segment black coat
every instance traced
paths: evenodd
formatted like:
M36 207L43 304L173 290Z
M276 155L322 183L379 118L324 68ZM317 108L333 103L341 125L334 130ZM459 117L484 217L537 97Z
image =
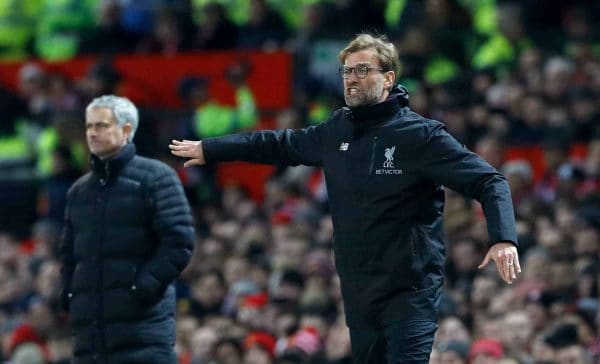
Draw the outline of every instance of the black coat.
M178 177L171 168L160 162L135 155L134 144L127 144L118 155L105 161L92 156L92 171L77 180L68 192L65 232L59 252L62 264L63 306L68 312L73 331L74 363L145 363L176 363L174 350L175 334L175 290L172 284L189 261L194 241L194 233L190 209Z
M341 279L347 322L352 327L375 326L396 320L413 319L436 319L445 256L442 222L444 199L443 184L481 202L487 221L491 244L502 241L516 242L515 221L509 188L505 178L487 163L455 140L440 122L426 119L406 107L406 95L398 89L385 101L374 106L337 109L325 123L299 130L261 131L202 140L206 161L242 160L262 163L323 166L334 228L334 247L336 266Z

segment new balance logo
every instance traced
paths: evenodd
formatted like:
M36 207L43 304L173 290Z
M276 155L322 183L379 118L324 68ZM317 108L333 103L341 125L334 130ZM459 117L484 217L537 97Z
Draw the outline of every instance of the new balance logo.
M340 145L339 150L342 151L347 151L349 147L349 143L342 142Z

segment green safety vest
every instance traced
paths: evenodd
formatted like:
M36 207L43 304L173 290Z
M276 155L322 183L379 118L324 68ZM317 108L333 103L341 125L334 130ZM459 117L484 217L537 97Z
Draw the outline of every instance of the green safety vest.
M46 127L42 131L37 140L36 146L37 160L37 171L40 176L49 176L52 170L53 158L53 151L57 148L59 141L59 136L55 128L51 127ZM75 143L69 146L73 159L73 162L77 167L82 168L85 162L85 147L80 143Z
M450 59L446 57L441 56L437 56L427 63L425 68L423 77L427 83L432 84L438 84L443 83L452 79L457 76L460 71L460 67L456 63Z
M195 23L198 24L203 24L204 20L203 7L208 4L213 3L218 3L224 6L228 18L237 25L246 25L249 19L250 9L250 0L192 0L192 6L193 12L192 16Z
M39 175L44 176L48 176L51 172L53 160L52 153L55 147L58 142L58 135L55 129L51 127L48 127L43 130L38 138L36 146L36 151L38 156L36 165Z
M16 121L15 134L9 135L0 135L0 160L21 160L26 159L32 156L34 151L30 149L30 142L32 138L32 134L27 120L21 119Z
M27 158L29 155L28 142L19 135L14 135L10 136L0 136L0 160L17 160Z
M291 29L298 29L302 23L304 14L303 7L310 4L331 2L334 0L288 0L284 1L278 0L267 0L272 9L278 12L282 17L287 25Z
M310 104L309 107L308 120L310 125L315 125L321 123L327 119L331 112L331 108L326 104L322 102L318 101L317 102Z
M95 26L95 19L94 15L99 4L99 0L43 0L42 11L42 15L37 27L35 47L36 51L41 58L52 61L57 61L69 59L76 55L79 45L80 33Z
M239 129L249 129L255 127L257 123L258 119L257 111L255 101L252 93L250 89L246 87L241 87L236 90L236 107L238 122Z
M0 0L0 61L16 61L25 59L29 56L27 50L27 46L33 37L36 18L38 15L40 7L40 0Z
M388 28L392 28L396 27L399 23L405 8L407 4L407 0L388 0L386 6L384 15L386 24Z
M459 0L460 5L469 10L473 20L473 26L475 31L481 34L492 34L498 31L497 16L497 8L496 0Z
M250 90L246 87L240 87L236 92L236 108L212 102L207 103L199 107L196 111L194 117L194 130L199 137L212 137L224 135L241 130L246 130L255 127L258 120L256 108L253 96Z
M496 33L487 40L475 53L472 60L472 64L474 67L479 69L498 66L504 64L508 64L515 61L520 51L532 47L532 42L528 39L520 40L517 44L513 44L503 35L499 33Z

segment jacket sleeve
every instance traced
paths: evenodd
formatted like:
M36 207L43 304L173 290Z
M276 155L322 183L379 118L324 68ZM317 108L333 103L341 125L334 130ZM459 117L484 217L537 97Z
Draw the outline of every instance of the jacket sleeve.
M421 160L419 171L421 175L437 183L448 187L464 195L477 200L481 203L487 222L490 245L502 241L510 241L517 246L517 240L513 207L509 186L504 176L476 154L470 151L447 132L442 124L438 124L430 130L425 143L417 154Z
M205 158L207 162L236 161L245 161L265 164L294 165L302 164L313 166L321 166L323 158L322 153L323 135L327 122L303 129L294 130L290 129L273 131L267 130L235 134L221 137L204 139L202 143Z
M158 246L154 255L139 268L136 275L134 295L142 302L154 302L161 298L164 291L179 275L188 263L193 249L195 235L193 225L193 220L190 208L179 179L172 170L164 166L158 174L152 175L153 180L149 181L148 190L151 228L153 232L157 236Z
M72 191L69 191L65 215L63 232L61 238L58 248L58 257L61 265L60 272L60 285L58 294L59 304L61 309L68 312L71 287L71 282L75 266L73 246L73 233L69 210L69 202Z

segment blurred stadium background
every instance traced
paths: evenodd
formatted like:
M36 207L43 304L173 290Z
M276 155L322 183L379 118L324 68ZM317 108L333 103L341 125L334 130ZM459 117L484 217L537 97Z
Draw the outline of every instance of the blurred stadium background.
M273 167L237 163L183 170L181 162L168 155L169 139L196 139L256 128L296 128L320 122L343 103L336 54L355 34L365 31L386 35L398 46L402 67L399 79L410 91L413 110L444 122L454 136L508 176L516 209L523 275L513 286L502 285L493 270L476 270L486 245L485 223L479 205L448 190L446 211L447 251L447 283L431 363L598 363L600 359L600 195L600 2L591 0L369 0L0 0L0 360L18 363L67 363L71 346L66 318L56 310L56 290L59 268L55 253L60 236L66 192L71 183L88 169L83 126L85 105L94 97L108 92L129 97L140 108L141 122L135 141L140 154L164 160L179 172L197 220L197 244L192 260L178 283L178 336L176 348L181 364L350 363L348 331L345 327L338 283L331 257L332 234L322 173L318 169Z

